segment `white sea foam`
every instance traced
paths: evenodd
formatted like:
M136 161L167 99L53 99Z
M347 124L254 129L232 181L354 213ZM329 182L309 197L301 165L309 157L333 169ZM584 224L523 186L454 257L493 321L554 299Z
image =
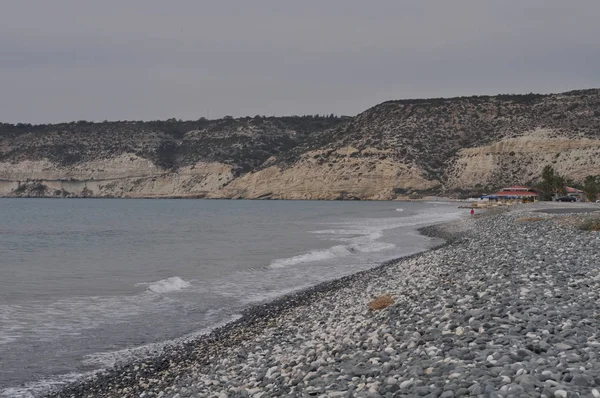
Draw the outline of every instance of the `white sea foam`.
M110 323L122 322L139 313L143 306L156 306L154 302L141 302L138 297L88 297L59 300L52 302L33 301L16 305L0 305L0 346L16 342L24 338L35 339L35 341L50 342L62 337L80 335L84 330L96 327L110 319Z
M52 389L57 388L84 378L90 377L99 372L99 370L95 370L93 371L78 373L70 373L58 376L54 378L31 382L26 383L24 386L4 388L4 390L0 390L0 398L33 398L43 396L49 393Z
M186 335L176 339L164 341L159 343L153 343L132 348L109 352L103 352L87 355L85 360L82 363L88 366L100 367L103 368L80 373L75 372L56 376L52 378L27 383L21 387L11 387L0 391L0 398L32 398L47 394L52 388L59 388L67 384L88 378L106 369L119 364L129 363L137 359L146 358L159 353L163 351L165 347L168 347L174 344L182 344L201 337L208 334L213 330L240 319L241 315L237 314L229 317L208 327Z
M147 289L154 293L166 293L176 291L190 287L190 283L184 280L176 276L154 282L148 285Z
M315 250L288 258L278 259L271 262L270 268L283 268L300 264L327 260L365 253L371 253L394 248L394 244L376 241L382 236L380 230L366 235L360 235L354 238L344 238L336 237L336 240L344 241L349 243L345 245L336 245L324 250ZM344 230L327 230L323 231L313 231L320 233L331 233L334 235L357 235L364 231L354 230L356 231Z
M270 265L271 268L282 268L302 263L327 260L337 257L347 256L354 253L355 249L351 247L347 247L343 245L339 245L323 250L311 251L307 253L287 258L274 260Z
M217 322L211 323L211 326L199 330L185 335L178 338L164 341L156 343L152 343L130 348L114 351L102 352L86 355L82 363L89 366L100 366L105 369L121 364L132 362L136 360L145 358L159 354L165 349L175 344L182 344L190 342L203 336L207 335L217 328L222 327L232 322L239 320L242 316L240 314L236 314Z
M322 250L316 250L290 257L275 260L271 262L270 267L274 269L283 268L300 264L327 260L364 253L370 253L393 249L397 245L379 241L384 235L384 231L404 227L417 227L450 220L458 218L460 213L456 212L426 212L418 214L400 217L386 218L377 218L365 220L348 221L336 224L339 228L310 231L315 234L327 235L327 239L331 239L346 243L342 245L338 245ZM397 208L396 211L403 212L403 208Z

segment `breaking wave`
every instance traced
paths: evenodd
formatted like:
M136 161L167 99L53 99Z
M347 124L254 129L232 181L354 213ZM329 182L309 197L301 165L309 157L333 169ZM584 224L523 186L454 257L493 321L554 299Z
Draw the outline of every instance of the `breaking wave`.
M189 287L190 283L176 276L154 282L148 285L147 290L148 290L154 293L166 293L183 289Z
M351 255L355 250L351 247L347 247L342 245L338 245L325 250L312 251L304 254L282 259L278 259L271 262L270 267L273 268L282 268L302 263L326 260L338 257Z
M327 260L365 253L378 252L395 248L395 244L381 241L384 235L384 231L404 227L416 227L455 219L459 216L458 212L441 213L433 212L422 212L417 214L400 217L353 221L338 223L341 228L310 231L311 233L323 235L330 239L336 240L345 244L333 246L327 249L310 251L306 253L291 257L274 260L270 263L269 268L283 268L300 264ZM404 212L403 208L395 208L399 212Z
M363 253L369 253L394 248L396 245L388 243L372 241L368 241L363 243L356 243L352 245L338 245L322 250L311 251L307 253L287 258L279 259L275 260L270 263L270 268L283 268L303 263L321 261Z

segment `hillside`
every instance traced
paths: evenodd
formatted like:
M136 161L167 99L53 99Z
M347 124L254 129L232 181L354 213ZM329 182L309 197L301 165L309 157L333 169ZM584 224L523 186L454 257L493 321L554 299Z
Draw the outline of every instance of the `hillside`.
M551 95L509 95L391 101L380 104L352 118L321 117L249 118L192 121L76 123L38 126L0 124L0 194L4 196L198 197L226 198L322 199L391 199L413 192L452 195L478 188L489 190L508 184L527 183L535 179L546 164L552 164L559 173L577 181L590 174L600 174L600 89L591 89Z

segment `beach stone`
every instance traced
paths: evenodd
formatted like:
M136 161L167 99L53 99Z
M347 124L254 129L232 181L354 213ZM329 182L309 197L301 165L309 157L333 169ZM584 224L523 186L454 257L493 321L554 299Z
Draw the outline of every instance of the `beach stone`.
M572 346L568 344L562 343L558 343L553 346L559 351L564 351L571 350L572 348Z
M484 391L483 387L479 384L472 384L468 389L471 395L475 396L482 395Z
M393 385L398 384L398 380L397 379L392 377L388 377L386 380L386 384L391 385Z
M568 395L567 391L559 389L554 392L554 397L559 398L567 398L568 396Z
M582 375L575 375L570 381L571 384L579 386L586 387L590 386L593 381Z

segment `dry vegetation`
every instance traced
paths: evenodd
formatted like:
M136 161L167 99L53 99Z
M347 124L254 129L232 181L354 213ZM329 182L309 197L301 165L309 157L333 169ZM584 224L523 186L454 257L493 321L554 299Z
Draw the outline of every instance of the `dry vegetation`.
M580 225L580 229L587 231L600 231L600 217L596 217L594 218L590 218L586 220Z
M384 309L388 307L394 303L394 298L390 295L381 295L376 298L376 299L369 303L369 308L372 310L379 310Z

